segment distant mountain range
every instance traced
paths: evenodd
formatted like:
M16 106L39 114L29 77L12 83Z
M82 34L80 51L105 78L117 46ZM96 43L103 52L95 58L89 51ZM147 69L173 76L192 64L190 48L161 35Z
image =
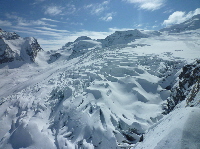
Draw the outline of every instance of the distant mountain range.
M190 19L182 23L170 26L171 27L164 28L159 31L148 31L140 30L134 29L136 30L121 31L117 31L103 39L94 40L86 36L82 36L77 38L74 42L70 42L65 45L60 49L72 49L72 50L77 52L85 49L101 47L106 47L118 45L124 46L123 45L127 46L128 43L133 42L137 39L146 38L154 36L158 36L162 35L162 32L175 33L179 33L181 32L193 30L200 29L200 14L194 16ZM1 48L0 55L0 63L4 63L13 61L15 60L23 62L34 62L38 52L42 51L42 49L35 38L32 37L28 38L21 38L18 34L10 32L2 31L4 30L0 29L0 50ZM55 52L49 57L51 58L47 61L50 63L54 62L57 59L63 54Z

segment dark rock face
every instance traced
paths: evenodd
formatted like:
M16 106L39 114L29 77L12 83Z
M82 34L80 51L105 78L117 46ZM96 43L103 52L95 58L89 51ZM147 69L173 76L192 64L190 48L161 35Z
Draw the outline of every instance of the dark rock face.
M50 54L50 59L48 61L49 64L54 62L61 57L61 54L59 53L55 53L51 55Z
M14 61L15 60L22 60L18 53L14 52L9 46L9 45L5 43L3 39L0 39L0 64Z
M35 62L35 59L37 55L37 53L43 50L40 46L35 38L33 38L32 43L28 45L28 47L26 49L27 54L30 56L30 60L34 62Z
M14 32L7 32L1 29L0 30L0 39L4 38L6 40L12 40L19 39L20 36Z
M10 32L2 31L4 30L0 29L0 64L5 63L11 62L16 60L17 61L31 62L35 62L35 58L37 57L38 52L42 51L42 49L35 38L31 37L21 38L18 34Z
M4 45L6 46L4 51L3 54L0 55L0 64L3 63L9 62L13 61L15 57L15 53L12 51L8 45Z
M172 92L171 96L168 100L168 112L172 111L177 104L184 100L186 100L187 104L186 106L190 104L188 103L191 102L199 91L200 87L200 60L195 60L197 61L192 64L190 64L183 67L182 70L181 74L179 76L179 81L173 86L171 90Z

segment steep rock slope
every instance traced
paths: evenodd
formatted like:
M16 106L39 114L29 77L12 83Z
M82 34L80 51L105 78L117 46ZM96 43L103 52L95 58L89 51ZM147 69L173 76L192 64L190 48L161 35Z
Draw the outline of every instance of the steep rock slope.
M42 51L42 49L35 38L31 37L21 38L20 36L15 33L8 32L1 30L0 31L0 63L4 63L11 62L15 61L15 63L27 63L34 62L38 52Z
M184 106L196 106L199 104L198 101L193 101L200 90L200 60L196 60L194 63L190 64L187 65L183 67L181 74L180 74L176 84L174 85L172 89L171 88L172 93L168 100L168 112L172 111L176 105L180 103L181 101L185 100L187 104Z

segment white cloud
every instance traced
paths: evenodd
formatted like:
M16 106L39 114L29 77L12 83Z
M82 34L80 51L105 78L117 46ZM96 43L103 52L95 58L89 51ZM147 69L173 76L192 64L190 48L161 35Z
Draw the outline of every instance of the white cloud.
M44 13L49 15L54 16L61 14L63 9L65 9L63 7L59 6L47 6L49 7L45 7L45 12Z
M69 31L67 30L60 30L47 27L35 27L35 28L44 30L58 32L65 33L69 33Z
M82 26L85 24L81 22L70 22L71 25Z
M76 5L68 4L64 6L57 6L52 4L48 6L45 6L44 9L45 10L44 13L45 14L52 16L53 16L63 15L61 16L66 15L74 14L77 10L75 6Z
M41 26L41 25L45 26L56 27L56 25L46 23L45 21L44 23L45 19L47 21L47 19L45 18L43 18L39 20L28 20L24 18L20 17L16 15L8 14L7 12L6 17L9 19L13 19L15 23L16 22L17 22L17 26ZM50 21L55 22L55 20L48 19L48 21L52 20Z
M11 26L12 25L11 22L7 21L0 20L0 26Z
M36 26L34 25L38 26L42 26L40 25L47 26L56 27L56 25L54 25L48 24L43 21L39 20L31 20L29 21L25 20L21 20L18 24L18 25L23 26Z
M105 16L100 18L102 20L108 22L112 20L113 18L113 14L115 13L107 13Z
M173 11L173 9L169 9L163 12L164 13L172 13Z
M173 13L169 16L167 20L164 20L163 25L167 26L175 24L178 24L183 22L191 18L195 15L200 14L200 8L195 9L197 10L191 11L188 13L181 11L177 11Z
M35 0L33 4L33 5L38 4L45 1L46 0Z
M114 33L116 31L121 31L134 30L134 28L109 28L109 32L112 33Z
M166 0L124 0L130 3L136 4L140 9L143 9L153 11L159 9L164 6Z
M85 6L84 8L87 9L91 10L91 14L96 15L98 15L105 11L107 8L108 10L108 7L109 1L103 1L105 2L94 4L90 4Z
M57 22L61 22L59 21L47 18L41 18L41 20L46 21Z

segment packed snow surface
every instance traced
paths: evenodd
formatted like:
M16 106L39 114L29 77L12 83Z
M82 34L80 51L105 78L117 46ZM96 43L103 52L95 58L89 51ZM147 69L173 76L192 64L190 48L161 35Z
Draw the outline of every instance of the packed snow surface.
M49 54L50 59L46 63L39 58L36 59L34 64L25 64L20 67L12 69L8 69L6 65L0 70L0 140L0 148L11 149L28 148L26 149L40 148L44 149L103 148L101 149L109 148L132 147L141 139L142 135L149 129L149 133L145 136L144 143L137 144L136 148L170 148L173 144L178 148L185 147L189 144L180 141L183 139L191 145L198 140L192 138L188 140L187 135L192 135L188 131L195 132L195 127L198 131L195 135L199 135L199 131L198 126L189 120L199 123L199 118L200 110L195 108L187 108L186 110L178 109L163 119L162 111L162 105L169 96L170 92L167 87L173 84L182 66L193 61L197 58L200 58L200 45L199 30L190 33L170 34L160 34L148 32L148 35L135 30L134 35L142 36L140 39L134 38L133 42L124 43L123 46L115 44L112 46L104 46L105 42L99 41L94 41L87 37L82 37L72 43L67 44L57 51L42 52L46 58ZM155 134L155 138L147 139L151 134ZM176 135L175 140L168 140ZM177 123L180 118L181 124ZM158 144L165 144L167 145L162 146Z
M145 138L143 142L138 144L134 149L187 149L185 148L192 149L199 149L200 147L200 137L199 139L200 134L200 130L199 126L200 122L200 108L188 107L186 108L178 108L166 116L156 124L151 127L145 136Z

